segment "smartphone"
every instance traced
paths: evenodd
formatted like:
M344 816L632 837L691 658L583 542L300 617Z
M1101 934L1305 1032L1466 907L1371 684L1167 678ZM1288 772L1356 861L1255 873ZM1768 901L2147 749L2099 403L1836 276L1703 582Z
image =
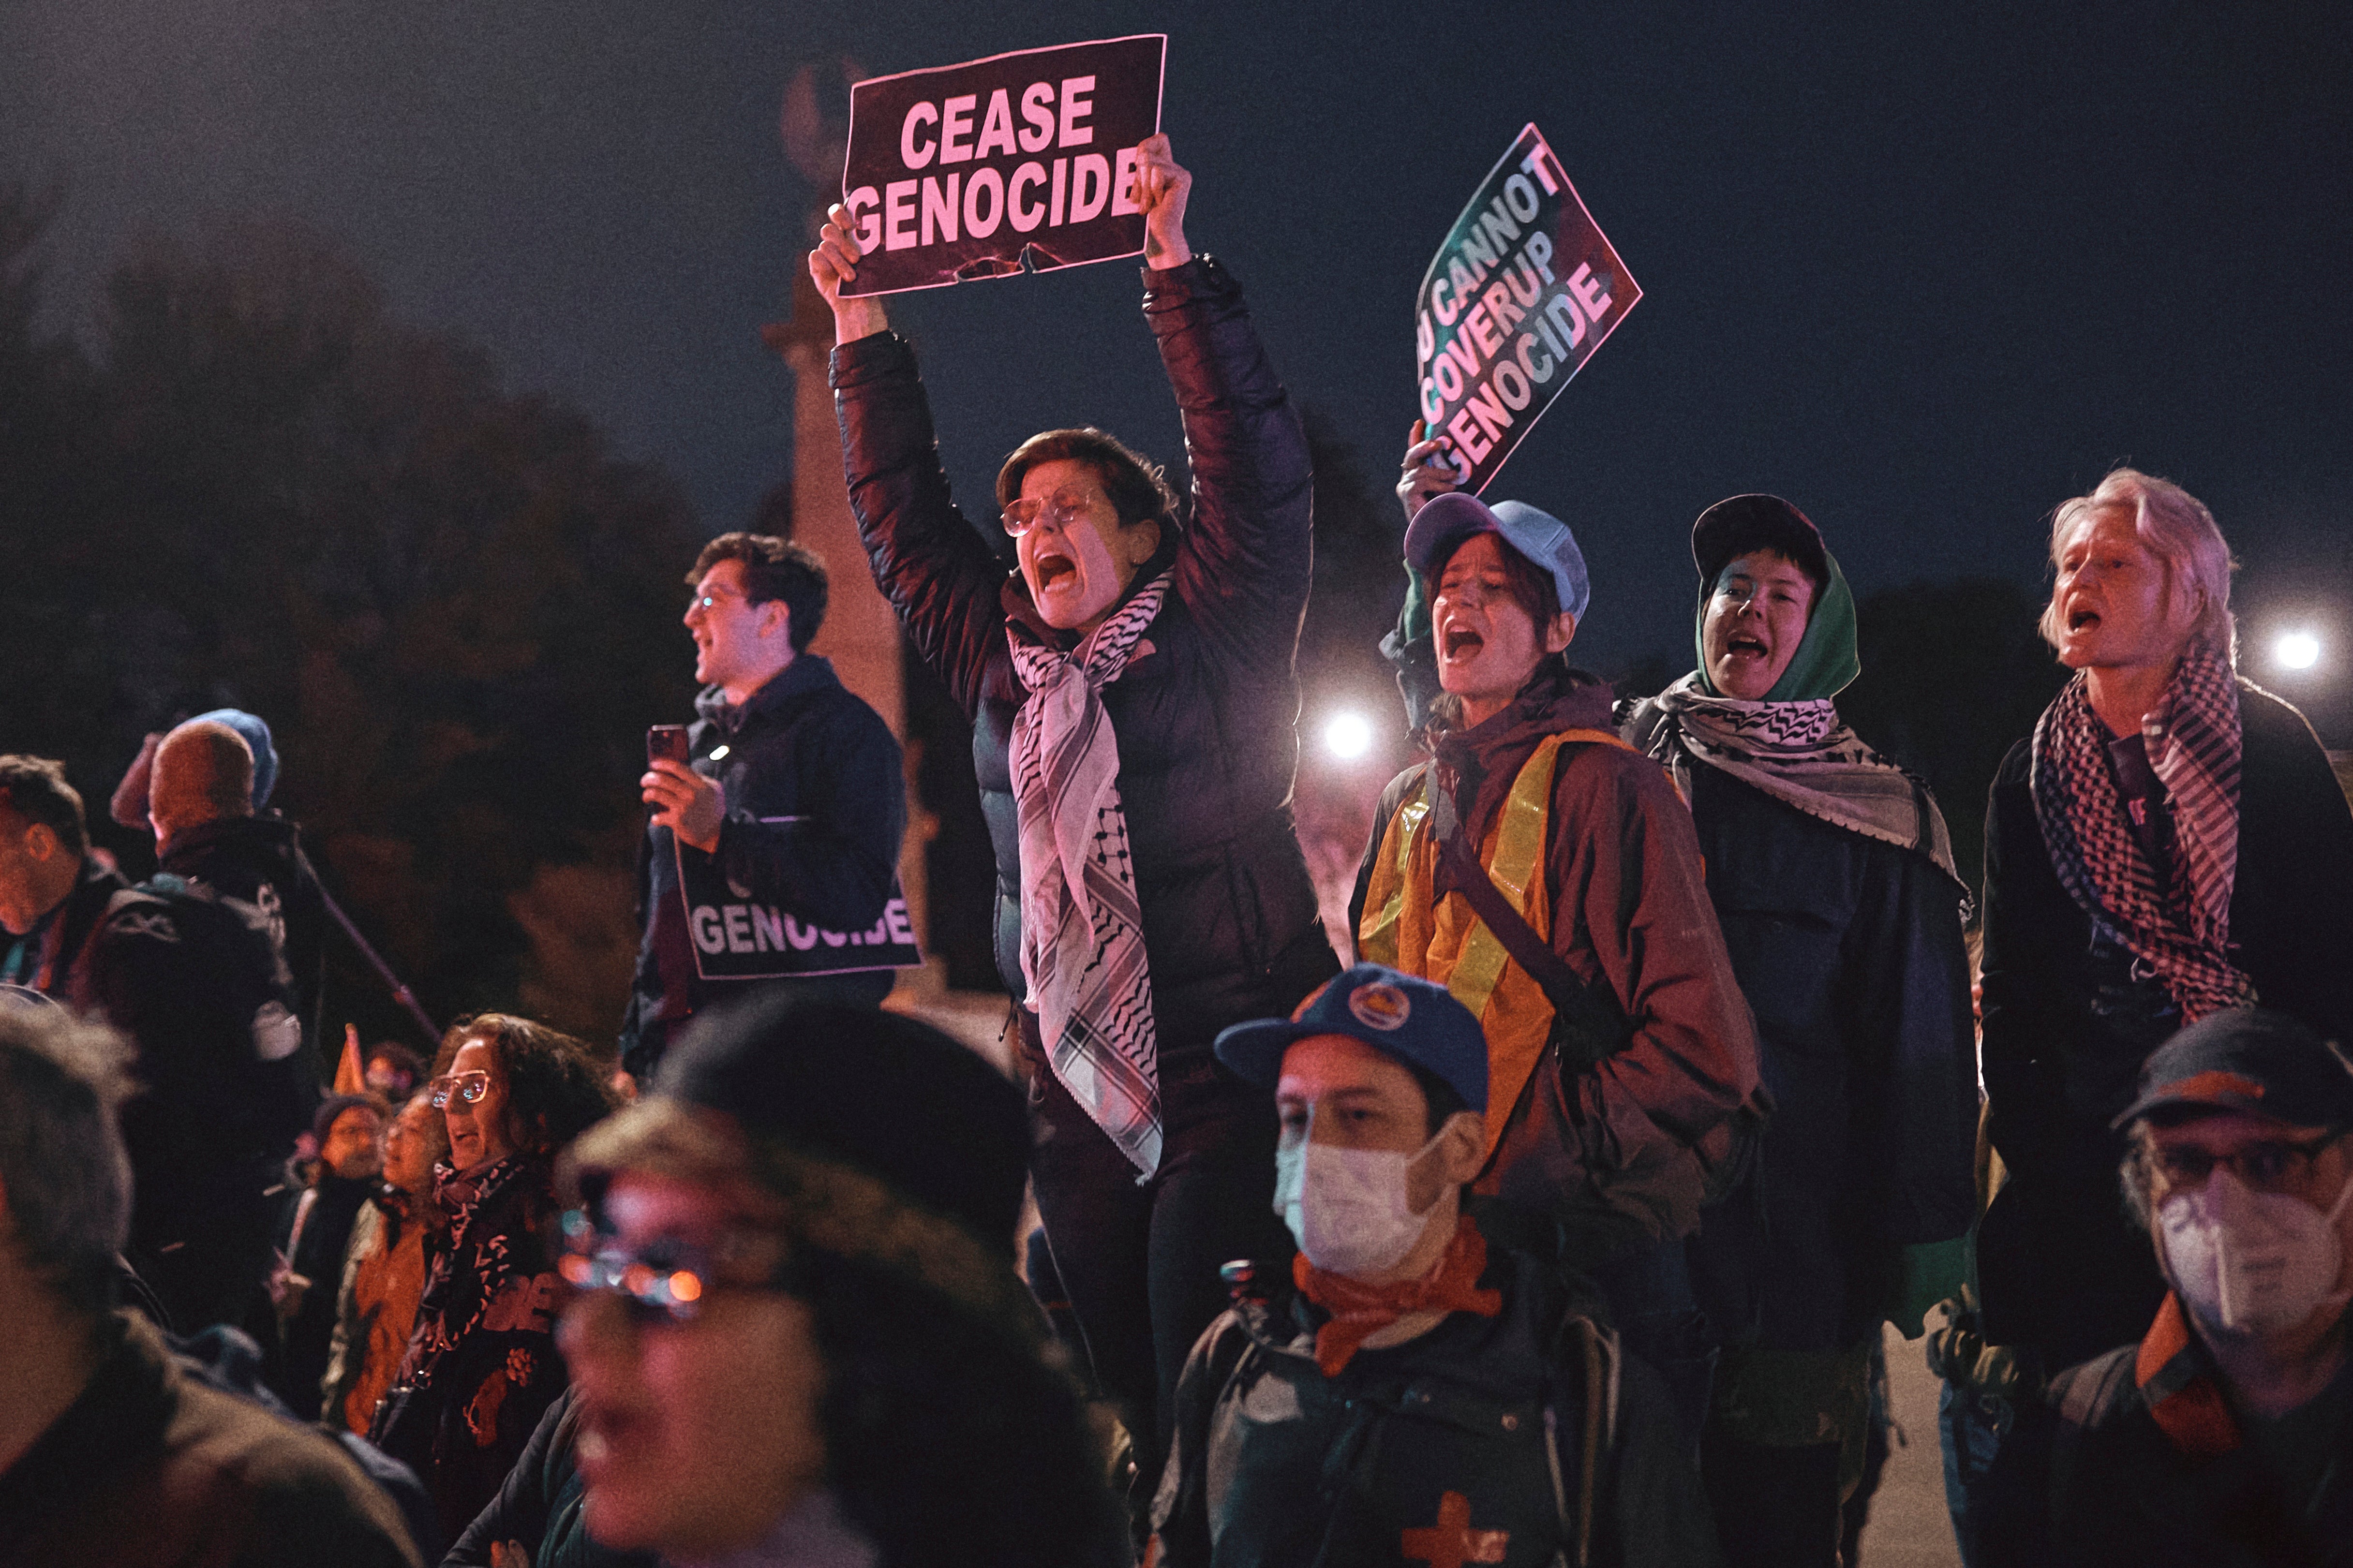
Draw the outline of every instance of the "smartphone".
M647 735L647 752L649 763L666 759L683 764L690 761L690 750L687 726L676 724L658 724L649 727Z

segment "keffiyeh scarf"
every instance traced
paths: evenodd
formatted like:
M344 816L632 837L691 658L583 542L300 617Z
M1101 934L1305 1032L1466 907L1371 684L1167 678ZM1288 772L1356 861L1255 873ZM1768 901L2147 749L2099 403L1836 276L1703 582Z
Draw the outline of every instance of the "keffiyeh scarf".
M2113 935L2137 956L2136 970L2162 983L2189 1020L2253 1000L2253 983L2228 958L2229 909L2235 880L2242 760L2242 728L2236 679L2223 656L2201 642L2185 652L2164 696L2143 720L2142 736L2151 766L2167 791L2176 845L2168 875L2161 875L2140 846L2107 762L2108 731L2091 706L2085 675L2079 672L2039 720L2031 742L2031 789L2042 834L2058 879L2098 930Z
M1013 664L1029 694L1015 719L1010 745L1021 866L1022 970L1051 1068L1069 1091L1143 1174L1153 1174L1160 1162L1162 1136L1150 980L1124 813L1118 786L1118 744L1099 691L1122 674L1148 624L1159 614L1172 574L1164 571L1068 654L1043 647L1008 626Z
M1643 707L1657 710L1640 733L1643 750L1667 768L1688 800L1694 761L1718 769L1805 813L1857 834L1926 855L1959 882L1945 820L1925 784L1867 745L1839 719L1833 700L1745 700L1707 693L1695 672L1676 682Z

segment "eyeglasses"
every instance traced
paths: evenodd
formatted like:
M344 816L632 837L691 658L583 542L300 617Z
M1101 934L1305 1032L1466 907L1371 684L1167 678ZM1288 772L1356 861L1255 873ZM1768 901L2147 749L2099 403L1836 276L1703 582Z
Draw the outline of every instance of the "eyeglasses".
M487 1095L490 1085L488 1072L478 1069L464 1073L436 1078L428 1084L429 1104L433 1110L446 1110L453 1099L465 1105L479 1104Z
M635 1250L617 1245L609 1233L599 1229L586 1209L567 1210L560 1221L566 1255L557 1263L559 1275L576 1290L616 1292L633 1324L641 1328L691 1322L712 1289L771 1288L784 1282L782 1258L770 1250L781 1247L781 1238L760 1233L728 1231L712 1246L701 1246L676 1238L659 1237ZM723 1279L722 1270L741 1275L745 1259L752 1259L751 1279ZM756 1261L761 1252L772 1252L764 1270Z
M2278 1191L2299 1185L2316 1157L2343 1134L2330 1133L2303 1143L2274 1141L2253 1142L2228 1155L2219 1155L2208 1150L2189 1145L2152 1147L2147 1156L2151 1166L2171 1190L2203 1186L2217 1165L2226 1165L2248 1186L2258 1191Z
M747 595L733 590L726 591L701 593L692 596L690 601L689 614L700 611L707 613L716 608L724 600L747 600Z
M1030 531L1050 510L1053 521L1063 526L1087 514L1098 498L1096 494L1075 486L1063 486L1046 498L1021 498L1009 504L1001 514L1002 526L1008 534L1018 538Z

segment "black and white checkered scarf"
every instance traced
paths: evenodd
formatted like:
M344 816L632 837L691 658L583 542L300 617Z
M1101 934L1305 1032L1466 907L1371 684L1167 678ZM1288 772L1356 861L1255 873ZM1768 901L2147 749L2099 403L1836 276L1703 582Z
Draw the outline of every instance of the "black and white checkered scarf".
M2095 925L2134 952L2138 971L2163 983L2189 1020L2255 1000L2253 981L2228 959L2229 910L2235 879L2242 762L2242 726L2237 681L2226 658L2201 640L2185 652L2163 697L2143 720L2142 735L2151 765L2166 790L2176 841L2169 874L2161 879L2136 836L2107 760L2108 731L2091 706L2085 675L2080 671L2046 710L2032 737L2031 786L2042 834L2060 882Z

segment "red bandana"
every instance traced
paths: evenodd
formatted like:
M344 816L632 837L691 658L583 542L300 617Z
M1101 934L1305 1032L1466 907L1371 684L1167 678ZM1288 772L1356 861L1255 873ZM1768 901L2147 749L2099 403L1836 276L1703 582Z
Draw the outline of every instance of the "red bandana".
M1409 1280L1373 1285L1313 1267L1303 1253L1294 1257L1294 1282L1309 1300L1331 1314L1317 1332L1315 1354L1318 1366L1326 1377L1338 1374L1365 1340L1407 1315L1432 1310L1469 1311L1486 1318L1497 1315L1502 1308L1501 1291L1476 1286L1487 1265L1487 1245L1470 1215L1461 1215L1454 1236L1442 1257L1425 1276Z
M2179 1450L2193 1457L2205 1458L2236 1449L2242 1440L2238 1426L2214 1378L2206 1371L2178 1297L2169 1291L2136 1356L2136 1383L2158 1426Z

